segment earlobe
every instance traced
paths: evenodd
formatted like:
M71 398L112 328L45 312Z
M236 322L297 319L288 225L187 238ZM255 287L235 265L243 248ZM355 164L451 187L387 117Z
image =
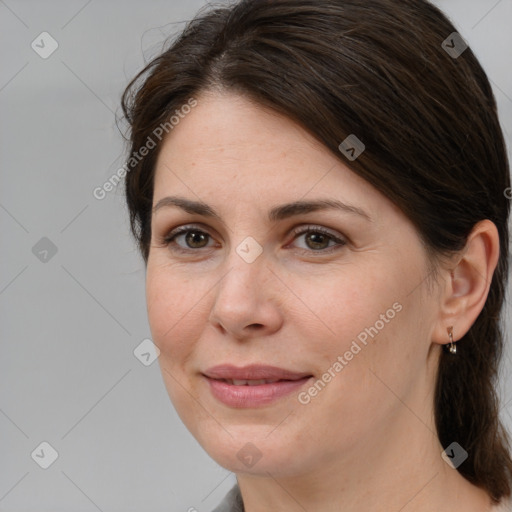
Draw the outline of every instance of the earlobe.
M449 335L451 326L453 330L453 341L458 341L467 333L480 314L486 302L491 282L499 257L500 249L499 234L495 224L488 220L483 220L476 224L468 237L466 245L457 257L455 266L450 270L446 285L446 292L442 294L438 322L434 331L433 341L443 345L450 342ZM461 345L460 350L465 349Z

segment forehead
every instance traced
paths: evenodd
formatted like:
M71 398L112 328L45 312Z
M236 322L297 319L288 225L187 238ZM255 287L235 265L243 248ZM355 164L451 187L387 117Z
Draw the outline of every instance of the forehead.
M157 162L155 180L155 199L167 190L201 194L218 193L233 191L263 200L271 194L281 199L286 195L289 200L295 200L310 193L337 193L343 197L343 190L350 191L352 195L368 196L369 193L378 194L368 183L353 172L338 158L301 127L288 118L278 114L234 93L207 93L197 97L197 106L179 122L164 140Z
M296 162L308 157L322 158L326 150L310 135L290 119L263 107L242 96L232 93L204 93L197 98L197 106L181 119L164 140L160 159L185 162L191 166L197 163L209 162L208 168L219 164L235 168L255 165L264 162L267 169L273 160Z

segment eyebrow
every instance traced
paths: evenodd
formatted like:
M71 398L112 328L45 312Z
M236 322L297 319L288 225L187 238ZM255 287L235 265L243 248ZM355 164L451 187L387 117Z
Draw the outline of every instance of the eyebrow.
M306 214L323 210L336 210L360 216L373 223L373 220L369 214L360 208L353 205L346 204L338 200L332 199L320 199L309 201L297 201L273 207L268 214L268 218L270 222L275 222L299 215ZM167 207L177 207L191 214L195 214L216 219L221 221L220 215L209 205L201 201L196 201L177 196L167 196L158 201L152 210L153 214L162 208Z

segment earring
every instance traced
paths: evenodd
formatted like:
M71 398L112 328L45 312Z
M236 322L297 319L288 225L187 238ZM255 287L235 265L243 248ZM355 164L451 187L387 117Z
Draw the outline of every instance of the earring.
M447 329L450 341L450 345L449 350L451 354L456 354L457 349L456 346L456 345L453 340L453 326L451 326Z

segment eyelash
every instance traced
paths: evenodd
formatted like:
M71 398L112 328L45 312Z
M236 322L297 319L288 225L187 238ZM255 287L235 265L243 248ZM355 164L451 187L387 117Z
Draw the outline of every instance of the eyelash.
M341 248L347 244L346 240L339 238L332 233L320 227L309 226L305 228L297 228L293 230L294 240L300 236L305 234L312 233L325 235L331 240L338 244L327 249L314 250L310 249L299 249L300 252L309 254L314 253L329 254ZM191 249L193 248L185 249L175 243L175 238L180 235L192 232L206 235L212 238L209 233L194 226L189 225L178 228L163 238L163 244L167 247L174 246L170 249L175 252L188 254L200 251L202 249L209 249L207 248Z

